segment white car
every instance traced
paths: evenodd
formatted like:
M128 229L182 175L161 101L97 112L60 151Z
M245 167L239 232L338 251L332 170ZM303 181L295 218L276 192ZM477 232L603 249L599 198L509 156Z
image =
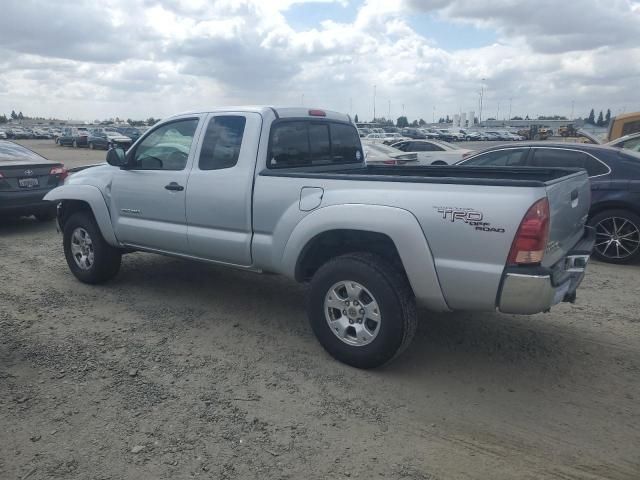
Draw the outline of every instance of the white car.
M8 137L5 131L1 130L0 131L0 139L7 139Z
M381 143L369 142L363 142L362 144L367 165L387 165L391 166L402 165L418 165L417 153L406 153L391 146L385 145Z
M418 165L436 165L455 164L475 151L469 149L461 148L444 141L432 140L409 140L394 144L391 146L405 152L417 153L418 161Z

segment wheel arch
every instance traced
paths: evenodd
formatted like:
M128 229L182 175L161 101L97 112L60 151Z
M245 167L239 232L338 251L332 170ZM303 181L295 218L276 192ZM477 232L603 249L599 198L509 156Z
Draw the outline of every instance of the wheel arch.
M62 227L65 220L78 211L89 211L93 216L105 240L112 246L117 247L118 243L111 221L111 219L107 205L99 189L90 185L64 185L54 189L46 194L44 199L61 205L59 215L59 221Z
M632 203L621 200L610 200L608 201L599 202L591 206L588 215L589 220L596 215L601 213L607 210L628 210L636 215L640 215L640 206L634 206Z
M433 256L424 233L417 219L408 211L400 208L376 205L346 204L321 208L304 217L294 228L285 245L281 263L283 269L283 273L299 281L305 281L321 264L336 256L357 251L375 253L398 265L406 276L416 297L420 303L436 311L449 311L437 277Z

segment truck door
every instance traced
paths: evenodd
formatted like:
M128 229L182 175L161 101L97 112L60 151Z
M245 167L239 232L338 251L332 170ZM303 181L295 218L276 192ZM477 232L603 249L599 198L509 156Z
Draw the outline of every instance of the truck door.
M119 241L126 244L173 253L188 253L188 248L185 203L188 174L193 161L198 126L200 119L197 115L184 118L180 118L158 126L145 136L135 149L126 153L130 163L127 168L119 170L114 176L111 188L111 213L116 235Z
M256 113L238 112L210 113L207 118L188 183L186 203L187 228L190 254L198 257L241 266L251 266L252 212L252 200L254 175L262 122L262 117Z

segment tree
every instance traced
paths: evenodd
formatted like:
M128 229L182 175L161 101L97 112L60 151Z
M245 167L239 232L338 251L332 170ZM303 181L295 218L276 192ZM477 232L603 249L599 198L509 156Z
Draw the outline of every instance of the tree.
M608 108L605 117L605 123L608 125L610 123L611 117L611 112Z
M156 123L160 121L160 119L156 119L152 117L150 117L146 120L147 126L152 126Z
M595 125L595 113L593 108L592 108L588 117L585 121L585 122L590 124Z
M5 123L7 123L8 119L7 118L3 113L1 116L0 114L0 124Z
M20 111L18 114L18 118L19 120L23 120L24 118L24 116L22 112Z
M597 121L597 126L603 126L605 125L603 116L603 112L601 111L600 110Z
M15 110L12 110L11 114L11 118L14 120L18 119L18 115L16 114Z
M528 115L528 113L525 118L525 120L530 120L530 119Z
M419 125L417 120L413 120L411 123L411 126L414 127L418 127Z
M426 124L425 120L421 118L419 121L419 125L422 126L426 125Z
M400 128L408 127L410 125L406 116L400 116L402 117L398 117L396 124L397 127Z
M358 123L359 121L358 115L356 113L354 120L355 123Z
M512 120L523 120L523 118L519 116L515 116L510 119Z
M445 123L451 123L450 117L447 115L446 114Z

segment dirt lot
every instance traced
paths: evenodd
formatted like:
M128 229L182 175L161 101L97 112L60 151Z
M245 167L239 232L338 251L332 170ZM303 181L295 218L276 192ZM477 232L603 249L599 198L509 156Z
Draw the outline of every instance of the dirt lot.
M416 340L404 356L384 369L361 372L333 361L316 342L304 315L304 288L276 276L260 276L141 253L126 255L120 275L108 285L94 287L78 283L68 271L54 224L25 219L0 224L0 478L77 478L81 479L284 478L512 479L640 479L640 302L640 266L591 265L576 305L559 305L552 313L528 317L488 314L434 314L424 311Z

